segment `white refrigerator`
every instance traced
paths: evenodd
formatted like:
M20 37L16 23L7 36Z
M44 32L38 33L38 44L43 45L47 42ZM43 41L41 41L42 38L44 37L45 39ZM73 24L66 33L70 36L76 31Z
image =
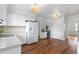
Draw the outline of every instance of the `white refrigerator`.
M29 44L33 43L38 42L38 22L36 21L28 20L27 19L25 28L26 32L26 43Z

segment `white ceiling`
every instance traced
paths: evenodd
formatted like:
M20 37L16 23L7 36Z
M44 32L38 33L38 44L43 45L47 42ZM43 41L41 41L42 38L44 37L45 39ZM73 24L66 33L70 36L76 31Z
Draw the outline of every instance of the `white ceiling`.
M79 14L79 4L46 4L44 5L40 5L41 9L41 12L37 15L41 16L48 17L52 15L56 8L57 9L58 9L60 13L61 13L65 15L74 15ZM31 14L32 13L31 10L31 6L33 5L29 4L11 4L13 5L9 5L8 11L11 12L11 11L21 14L25 14L26 16L27 13Z

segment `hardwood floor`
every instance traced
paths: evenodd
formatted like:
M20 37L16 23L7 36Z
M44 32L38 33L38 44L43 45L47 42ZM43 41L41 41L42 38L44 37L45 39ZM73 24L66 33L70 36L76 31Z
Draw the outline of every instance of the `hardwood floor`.
M71 49L70 51L70 46L68 45L66 41L62 41L57 39L43 39L39 41L39 42L27 45L28 44L22 45L22 54L69 54L73 53Z

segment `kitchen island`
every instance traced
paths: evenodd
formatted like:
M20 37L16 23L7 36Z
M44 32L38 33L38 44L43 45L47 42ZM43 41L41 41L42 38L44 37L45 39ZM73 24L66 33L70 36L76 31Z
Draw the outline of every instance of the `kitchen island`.
M21 42L18 38L17 36L16 38L16 35L12 33L3 33L0 37L0 54L20 54L21 52Z

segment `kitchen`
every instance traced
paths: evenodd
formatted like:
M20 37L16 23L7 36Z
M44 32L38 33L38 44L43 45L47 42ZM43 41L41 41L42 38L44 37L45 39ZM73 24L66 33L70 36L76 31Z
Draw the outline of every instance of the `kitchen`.
M0 42L0 46L2 46L1 49L0 53L7 54L19 54L17 53L21 54L22 52L22 47L20 46L27 44L25 45L30 44L28 45L29 47L31 43L37 43L42 40L43 42L44 40L42 39L47 39L47 37L50 38L57 39L59 42L59 40L64 42L65 41L67 40L65 39L71 39L67 41L69 42L68 43L74 44L76 48L77 49L76 45L77 47L78 43L77 45L77 39L75 39L76 35L78 35L78 23L79 25L78 20L79 19L78 16L79 16L77 12L78 12L78 9L79 5L73 5L75 4L70 5L66 5L62 4L64 5L54 4L55 5L51 4L47 4L41 5L35 4L31 5L33 4L0 4L0 20L1 18L0 25L1 33ZM72 41L71 38L72 40L74 37L75 41ZM46 45L50 43L45 43ZM25 50L26 49L25 47L27 46L24 46ZM30 52L26 52L24 53L28 53ZM47 41L48 40L44 41L47 42ZM6 41L8 43L5 43ZM37 44L36 44L37 46L39 45ZM55 47L58 48L58 47L59 46ZM73 10L71 9L74 8ZM7 39L6 37L7 35ZM4 43L2 43L3 41ZM62 46L61 48L63 48ZM76 51L77 54L77 50ZM58 53L57 51L56 53ZM54 54L53 52L52 54ZM72 37L73 35L73 38Z

